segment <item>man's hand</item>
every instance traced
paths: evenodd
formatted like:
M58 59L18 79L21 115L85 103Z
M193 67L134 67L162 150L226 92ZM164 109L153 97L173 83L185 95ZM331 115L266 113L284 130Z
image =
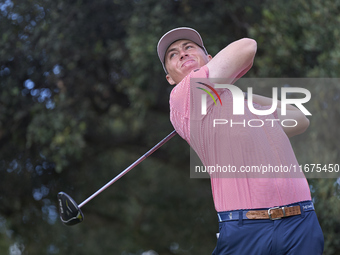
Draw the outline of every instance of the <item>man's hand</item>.
M292 108L295 108L294 110L288 109L286 111L286 115L281 115L281 108L277 108L278 118L279 116L280 121L282 121L285 119L292 119L296 121L297 125L294 127L286 127L282 126L284 131L289 138L302 133L305 132L309 125L309 120L300 110L292 106Z
M309 119L297 108L291 105L287 105L286 111L286 115L282 115L281 112L281 101L278 100L277 111L278 116L280 120L280 122L286 119L292 119L296 121L297 125L294 127L286 127L282 126L284 131L288 137L292 137L294 136L302 133L308 128L309 124ZM263 106L271 106L272 104L272 99L267 97L252 94L252 99L253 97L253 102Z

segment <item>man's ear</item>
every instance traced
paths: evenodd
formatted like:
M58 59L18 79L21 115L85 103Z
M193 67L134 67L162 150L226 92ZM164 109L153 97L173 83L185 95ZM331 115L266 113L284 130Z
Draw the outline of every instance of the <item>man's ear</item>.
M167 80L170 85L175 85L176 83L171 77L168 73L166 76L166 78Z
M208 63L213 57L211 55L207 55L208 57Z

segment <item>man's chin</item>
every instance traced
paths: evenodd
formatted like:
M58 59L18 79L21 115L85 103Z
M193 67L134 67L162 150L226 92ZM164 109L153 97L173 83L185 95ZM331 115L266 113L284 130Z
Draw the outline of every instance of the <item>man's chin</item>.
M197 66L192 66L182 69L182 76L181 80L177 81L177 82L175 81L177 85L180 81L181 81L194 70L199 69L200 67L196 65Z
M185 77L187 75L192 71L200 68L197 64L196 65L192 65L183 67L183 73L186 73Z

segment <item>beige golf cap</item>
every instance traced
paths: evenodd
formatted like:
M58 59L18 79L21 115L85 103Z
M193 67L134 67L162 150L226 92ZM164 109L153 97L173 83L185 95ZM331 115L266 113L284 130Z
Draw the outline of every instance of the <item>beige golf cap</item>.
M185 27L181 27L171 30L162 36L158 43L157 48L158 55L161 62L166 73L167 73L167 71L165 67L165 54L169 46L174 42L178 40L182 40L184 39L189 40L195 43L201 47L202 47L206 54L207 54L207 52L203 44L203 41L199 33L195 30L191 28Z

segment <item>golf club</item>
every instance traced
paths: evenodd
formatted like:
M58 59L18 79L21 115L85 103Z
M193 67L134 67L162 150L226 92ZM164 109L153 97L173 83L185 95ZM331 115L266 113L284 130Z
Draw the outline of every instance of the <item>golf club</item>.
M178 133L174 130L167 136L147 152L137 160L124 170L105 185L89 197L80 204L78 205L70 196L63 192L58 192L59 212L61 221L66 225L74 225L79 223L84 220L84 216L81 210L81 206L82 207L91 200L111 185L123 176L140 163L169 140Z

